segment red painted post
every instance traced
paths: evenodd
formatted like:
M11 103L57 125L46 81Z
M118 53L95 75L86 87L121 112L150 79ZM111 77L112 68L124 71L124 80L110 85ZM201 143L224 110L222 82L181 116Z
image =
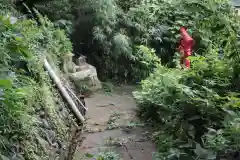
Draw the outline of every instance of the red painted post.
M188 33L185 27L181 27L180 29L181 39L179 49L180 55L181 53L181 58L180 63L186 67L186 68L190 68L190 60L186 58L190 56L191 56L192 52L192 48L194 44L194 40L193 39Z

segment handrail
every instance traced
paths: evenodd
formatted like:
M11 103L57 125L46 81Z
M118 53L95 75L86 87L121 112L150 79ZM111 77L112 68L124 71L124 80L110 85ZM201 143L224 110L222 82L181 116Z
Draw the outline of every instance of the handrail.
M85 120L85 119L82 115L78 109L76 105L72 99L69 95L67 91L63 85L62 85L61 81L58 76L57 76L48 62L46 58L44 58L44 66L45 68L48 72L51 78L53 79L54 83L55 83L62 94L62 95L66 100L69 104L72 110L76 116L78 120L80 120L82 122L86 121Z

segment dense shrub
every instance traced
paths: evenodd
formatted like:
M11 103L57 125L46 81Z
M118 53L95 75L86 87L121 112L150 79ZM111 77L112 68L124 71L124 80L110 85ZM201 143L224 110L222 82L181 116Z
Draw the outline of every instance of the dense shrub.
M229 150L233 152L238 150L239 144L235 136L240 134L236 125L238 114L238 110L239 98L237 93L232 92L232 81L233 67L228 59L218 59L218 53L213 49L209 49L206 57L199 56L192 58L192 68L189 70L183 71L176 69L168 69L164 67L160 67L148 78L142 82L140 90L134 93L135 98L139 104L141 115L155 123L158 130L156 134L156 140L159 147L160 157L159 159L175 159L179 157L183 159L186 158L197 157L205 159L215 159L217 154Z
M163 63L168 63L172 61L174 53L177 47L179 40L179 28L183 26L187 27L194 38L196 42L195 49L199 54L203 54L205 48L207 48L209 43L217 42L219 46L223 46L223 47L229 43L228 41L224 45L225 38L232 36L232 33L236 33L235 29L239 29L237 27L238 22L234 15L234 11L230 4L226 1L200 1L196 0L194 1L180 0L174 1L154 0L152 1L142 1L134 7L134 6L128 11L127 16L130 20L129 27L132 27L130 34L134 41L140 43L144 43L156 49L156 53L161 57Z
M100 76L104 79L106 79L110 78L115 81L120 82L126 82L135 83L133 84L140 82L142 78L143 79L149 76L151 72L155 70L160 63L160 59L156 56L154 49L152 49L142 45L138 46L133 47L133 54L126 56L121 55L116 59L116 58L105 55L106 57L105 61L101 63L101 67L107 69L105 70L104 78L101 74ZM115 61L115 63L111 62Z
M52 86L48 77L43 67L43 57L48 57L52 64L59 64L57 63L62 55L72 50L70 41L66 37L63 31L54 28L52 23L45 19L41 19L43 24L40 28L34 21L28 20L23 20L11 21L12 17L6 15L14 15L14 12L10 12L8 6L1 4L0 6L5 9L5 14L0 14L0 98L0 155L1 159L15 159L37 159L39 156L42 159L49 159L48 155L44 152L45 148L42 148L36 141L42 136L40 130L41 130L38 112L42 110L48 110L49 118L57 132L58 136L63 140L66 139L67 131L64 125L64 121L57 117L55 103L61 104L62 100Z
M135 30L136 40L142 43L146 43L156 49L156 53L160 55L163 64L171 62L174 56L174 51L177 46L178 34L178 30L180 26L186 26L191 29L190 32L196 41L195 51L194 54L197 57L191 57L192 63L191 69L186 71L175 69L171 69L161 66L148 78L141 83L141 88L134 95L139 105L140 112L143 117L153 123L156 128L155 139L158 145L159 153L159 159L218 159L222 158L231 159L238 154L239 146L239 141L237 137L240 133L237 124L239 113L238 105L239 101L238 90L239 70L238 66L239 60L238 56L239 51L237 35L238 33L238 16L234 14L233 10L227 1L181 1L169 2L162 1L165 5L159 5L160 1L142 1L143 5L140 4L138 8L131 8L128 15L136 15L132 17L135 22L133 26L137 26ZM220 56L220 48L222 48L224 54ZM201 16L209 17L207 19Z
M101 68L100 74L112 77L113 74L118 77L124 77L124 71L129 72L128 68L107 67L109 65L122 64L123 59L128 59L134 54L136 45L143 45L154 49L160 58L162 63L171 67L175 66L173 60L179 40L179 27L186 26L196 41L195 50L198 54L204 54L209 44L213 43L221 46L226 54L230 54L229 50L231 47L231 54L238 54L234 49L238 44L235 44L237 37L238 21L231 5L226 1L197 1L199 0L191 1L184 0L170 1L159 0L149 1L142 1L138 3L134 1L129 1L129 6L123 4L126 2L118 2L114 0L102 1L98 1L98 4L85 0L81 6L81 11L78 18L76 29L81 28L82 32L75 32L77 38L72 40L76 42L75 51L86 55L91 59L90 62L94 64L97 68ZM83 25L89 25L84 31ZM78 38L83 34L83 38ZM83 44L80 46L78 41ZM105 66L101 65L106 62Z

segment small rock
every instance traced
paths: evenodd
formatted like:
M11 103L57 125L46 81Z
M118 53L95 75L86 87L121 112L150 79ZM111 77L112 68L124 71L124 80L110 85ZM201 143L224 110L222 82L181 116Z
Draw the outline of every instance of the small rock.
M45 153L48 153L50 151L50 147L48 142L42 138L41 137L37 137L37 141L41 146Z
M59 107L59 111L62 112L63 111L63 107Z
M66 148L66 145L62 145L62 150L66 150L67 146Z
M57 147L58 149L58 144L56 142L52 144L52 147L56 149Z
M40 125L41 127L42 123L42 119L41 118L37 116L36 119L36 125L34 124L36 126L39 126Z
M40 107L36 107L35 110L35 112L40 112L41 110L41 108Z
M121 129L126 133L130 133L132 130L133 129L126 128Z
M44 111L40 111L39 115L40 115L41 118L44 118L45 116L45 112Z
M62 142L59 140L57 140L57 141L59 148L62 148L63 146Z
M10 151L13 153L17 152L17 147L14 145L10 147Z
M47 138L50 144L53 142L56 136L55 132L51 130L47 130L46 133Z
M92 132L99 132L99 129L98 128L94 128L93 130L92 128Z
M63 118L65 118L69 117L69 112L68 114L67 110L62 110L60 113Z
M94 122L93 125L100 125L100 123Z
M102 132L105 130L103 129L99 128L100 129L97 131Z
M46 119L41 119L42 125L43 128L50 129L50 126Z
M12 24L16 23L18 19L15 17L10 17L10 23Z
M60 154L62 150L60 149L59 149L55 151L57 152L55 153Z

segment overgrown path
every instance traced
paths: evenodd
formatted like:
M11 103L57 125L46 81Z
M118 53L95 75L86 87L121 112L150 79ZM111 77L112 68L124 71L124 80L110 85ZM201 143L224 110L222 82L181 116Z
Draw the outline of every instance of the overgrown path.
M89 154L95 155L101 152L115 152L119 154L123 160L151 160L153 152L155 152L155 147L148 137L149 133L145 127L140 123L136 117L136 105L134 100L131 94L135 87L129 86L118 87L113 93L107 94L102 91L97 92L91 97L86 99L86 103L89 109L88 113L88 117L85 134L85 139L81 145L77 149L75 157L76 160L83 159L92 159L90 158L84 157L84 155Z

